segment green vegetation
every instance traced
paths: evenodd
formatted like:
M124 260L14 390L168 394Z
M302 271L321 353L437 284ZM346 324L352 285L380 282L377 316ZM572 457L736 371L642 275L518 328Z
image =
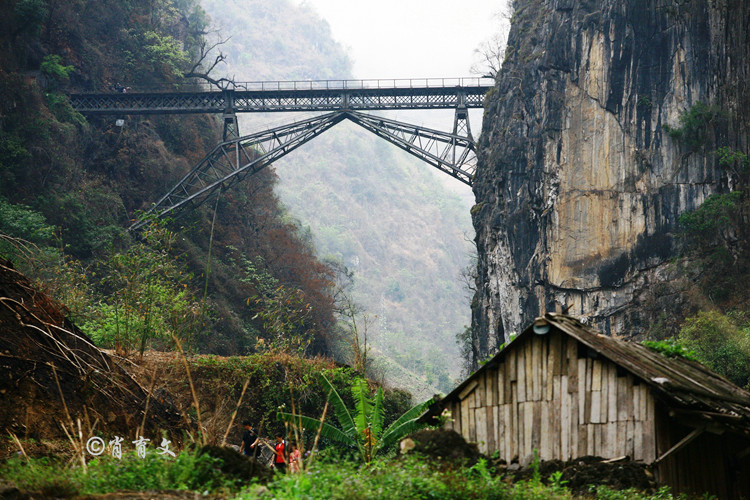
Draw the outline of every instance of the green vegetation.
M726 170L729 174L734 176L737 180L738 184L744 188L750 180L750 158L745 152L726 146L720 146L713 153L718 160L719 166Z
M682 269L684 273L681 295L685 300L678 339L680 344L694 351L700 361L739 385L746 386L748 382L746 370L741 367L748 362L745 313L750 305L750 296L747 282L750 275L750 260L748 234L745 227L748 214L748 204L746 196L750 170L750 160L745 152L726 146L721 146L710 152L735 186L732 192L710 195L697 209L682 214L679 218L682 234ZM685 135L696 137L700 122L712 123L723 115L715 109L699 103L681 119Z
M605 486L597 486L591 488L592 497L603 500L661 500L684 499L689 498L684 495L673 495L668 487L663 487L652 494L637 491L633 489L619 490L614 490ZM705 494L702 498L710 499L714 497Z
M0 65L0 222L0 256L9 258L59 300L64 301L77 320L99 345L141 351L150 347L167 348L175 334L196 351L242 355L270 345L312 354L331 353L337 343L330 284L332 272L316 258L313 244L298 223L290 220L273 191L276 179L270 171L256 175L211 206L195 210L182 220L184 226L153 229L140 241L124 231L133 216L163 195L165 188L181 177L216 143L219 124L211 117L129 117L121 127L109 119L92 118L90 122L73 110L62 89L104 90L184 82L182 76L202 59L209 19L196 0L163 0L147 1L83 0L74 6L60 5L52 8L40 0L18 0L0 23L0 38L8 50ZM245 261L256 262L258 272L274 279L275 296L245 273ZM216 208L217 220L210 267L207 245L213 212ZM304 309L304 324L299 323L298 306ZM16 29L21 22L30 23L27 28Z
M270 497L280 499L424 499L570 500L583 497L571 492L554 473L546 483L537 477L513 483L496 471L483 459L472 467L456 466L445 467L417 456L411 456L395 460L376 460L364 466L340 459L329 459L317 462L304 474L278 475L263 487L246 479L221 472L219 459L189 451L182 451L174 458L150 454L141 460L129 453L120 460L106 458L92 459L86 472L78 465L70 466L47 459L33 459L28 463L21 458L11 459L0 467L0 475L20 489L58 496L67 495L102 494L120 490L136 491L183 490L220 494L228 498L249 499ZM650 494L632 490L617 491L604 486L592 486L585 498L608 500L669 500L686 497L672 495L667 487Z
M51 54L46 56L45 57L40 66L40 71L56 84L58 84L69 79L75 67L68 65L62 65L62 56Z
M0 68L0 253L46 286L99 346L143 353L150 347L170 349L175 338L194 352L251 355L240 357L196 356L185 362L194 374L197 406L212 409L205 431L217 436L247 380L246 402L237 417L251 419L269 432L284 428L273 418L279 411L289 422L288 410L316 415L325 405L328 393L340 429L325 421L320 459L306 474L278 477L266 486L275 498L574 498L559 474L544 482L538 477L513 484L483 460L473 467L439 466L420 458L384 459L400 437L414 429L425 404L412 407L408 393L376 391L356 375L368 371L367 341L357 315L336 311L335 268L315 256L325 254L357 271L352 297L378 316L370 336L376 352L421 375L431 389L449 390L459 371L453 334L468 318L458 279L469 245L462 233L470 230L468 204L448 192L425 166L394 155L394 148L360 131L334 130L288 163L279 162L282 189L296 214L311 215L304 225L290 216L274 193L276 173L268 168L212 202L189 213L179 223L154 224L136 238L124 231L131 218L159 197L216 143L220 125L211 117L128 117L122 126L102 117L86 119L72 109L62 90L112 90L184 83L184 76L202 56L210 23L197 0L78 0L74 6L40 0L11 0L0 24L0 39L5 49ZM250 79L308 79L349 76L351 63L309 5L253 0L240 4L206 0L235 36L223 47L233 58L231 70ZM84 468L75 461L15 457L0 464L0 477L24 489L51 495L95 494L123 490L184 489L253 498L258 486L220 472L220 461L186 448L174 458L156 456L91 459ZM686 326L683 341L701 355L739 369L746 345L747 322L733 317L730 324L698 318ZM158 377L167 378L188 419L196 412L182 365L174 359ZM681 121L679 139L698 145L709 135L699 123L714 120L710 107ZM317 354L341 354L353 338L356 371L336 366L330 359L308 359ZM700 343L699 330L713 331L730 346L717 353ZM719 150L720 164L744 167L748 158L732 150ZM709 207L684 226L697 228L722 215ZM360 460L335 459L337 442L349 443ZM596 488L599 498L651 497ZM721 237L736 219L727 211L727 225L716 226ZM317 431L319 419L302 419Z
M161 224L153 223L144 232L142 241L134 244L125 251L113 254L108 261L102 263L99 272L105 276L101 283L106 290L103 298L89 320L80 326L100 346L127 351L137 349L142 356L150 341L158 341L158 346L163 347L171 345L173 337L178 337L191 346L199 329L201 307L189 286L191 277L186 268L170 253L176 235Z
M197 208L168 229L177 234L165 252L124 232L135 213L146 208L214 146L221 126L207 116L128 117L122 127L109 118L82 116L73 110L63 91L163 87L179 83L212 43L208 17L196 0L81 0L74 9L37 0L15 0L0 24L0 38L8 50L0 65L0 194L5 212L16 206L36 216L49 235L34 234L34 227L16 228L33 222L8 214L2 234L33 242L40 250L32 257L4 239L1 254L48 287L55 297L80 301L68 306L100 345L133 349L164 346L176 330L197 351L229 355L268 350L288 350L311 355L326 353L357 364L371 376L386 377L396 386L419 375L423 395L449 391L459 373L453 334L468 318L458 274L468 245L463 233L471 230L467 206L445 190L426 166L397 157L391 147L369 134L333 130L296 154L294 163L278 165L293 213L312 217L303 223L290 216L276 197L277 177L270 169L248 179L210 205ZM351 74L351 64L342 48L332 40L328 27L308 6L257 1L241 5L205 1L229 41L218 47L232 59L229 72L248 79L340 78ZM357 272L349 297L359 307L356 320L336 312L333 270L317 258L328 255ZM207 244L215 207L216 217L210 262ZM150 256L160 259L159 267L145 265ZM254 127L243 121L243 131Z
M205 430L210 443L222 438L229 424L231 411L241 396L245 381L249 382L234 424L250 419L263 435L272 435L275 431L283 432L292 439L292 435L277 418L278 411L307 415L320 415L326 403L330 387L334 386L348 408L355 407L355 402L349 389L356 374L351 368L338 366L332 360L324 358L302 358L293 354L278 352L268 352L242 356L222 357L211 355L198 355L187 359L200 407L216 414ZM178 357L160 367L161 376L157 386L171 393L183 408L189 408L193 403L192 392L182 362ZM383 404L383 423L387 426L412 406L412 399L409 393L396 389L385 389ZM308 449L312 449L312 441L317 432L317 426L312 434L299 432L293 436ZM326 419L327 424L336 422L330 406ZM327 438L321 438L323 446L331 444ZM323 376L329 381L331 385L323 384Z
M26 34L30 36L36 36L41 32L42 24L48 15L48 8L46 0L19 0L15 5L14 12L14 16L17 21L17 29L19 34Z
M722 112L717 106L710 106L705 103L698 101L689 109L679 117L679 126L664 125L665 130L671 138L685 146L690 151L698 151L708 144L712 140L713 134L713 128L722 117Z
M648 96L640 96L637 102L637 107L648 109L652 107L652 103L650 97Z
M679 337L679 342L689 349L693 350L697 358L710 369L723 376L740 387L750 388L750 321L745 314L725 314L713 311L701 311L697 315L687 318L683 324Z
M181 48L181 43L170 35L163 35L157 32L148 30L142 33L135 32L135 37L138 43L142 44L143 50L143 63L160 68L161 73L167 77L174 77L178 78L183 76L183 72L190 62L189 54Z
M718 157L720 166L729 167L736 165L737 164L744 169L750 168L750 159L746 153L731 148L723 145L714 152Z
M716 310L706 310L686 318L681 325L677 338L668 338L656 341L645 340L641 344L668 357L680 357L699 362L738 386L750 389L750 321L745 313L733 312L726 314Z
M306 303L303 290L295 288L288 289L283 285L279 285L275 290L256 297L255 302L261 307L255 317L260 317L263 321L263 325L270 337L269 342L259 340L256 348L264 348L272 351L293 352L303 356L311 343L313 335L313 326L308 324L311 310L310 304Z
M308 226L319 257L340 263L354 273L354 282L346 293L358 305L357 326L364 347L364 320L367 316L368 376L383 377L392 385L418 387L422 398L451 390L461 368L453 335L469 322L468 300L458 275L469 260L472 229L469 211L471 194L467 188L463 199L447 190L432 168L366 131L342 123L274 164L280 180L278 190L291 215L300 219L300 226ZM351 77L351 63L343 47L334 41L326 24L309 4L296 5L288 0L273 2L254 0L238 3L208 0L202 3L221 31L221 39L232 36L221 48L228 58L226 72L240 80L308 80ZM245 114L239 126L246 134L271 125L266 118L257 119ZM354 362L352 342L341 341L337 353L338 358ZM280 115L273 120L273 125L285 123L291 118ZM423 380L418 386L412 383L416 373ZM338 323L352 322L339 314ZM451 122L436 127L450 129ZM262 30L248 28L262 24Z
M12 204L0 197L0 233L13 238L19 238L31 243L41 245L46 244L52 241L54 237L54 228L48 224L44 215L22 204ZM13 251L15 247L11 247L9 242L4 243L0 242L0 252L10 255Z
M274 498L285 499L307 498L312 499L385 499L390 498L413 499L453 499L570 498L570 494L562 496L553 489L541 484L520 483L513 487L504 482L502 476L492 476L486 462L482 461L474 467L449 470L441 470L418 458L408 458L395 464L387 461L373 463L367 468L359 467L352 463L329 463L315 467L314 474L288 475L271 483L268 487ZM238 498L247 499L255 498L251 489Z
M10 459L0 467L0 476L25 490L41 492L45 496L68 496L128 491L165 490L169 489L207 491L236 490L244 483L237 478L228 477L221 473L219 460L209 455L183 449L174 457L156 454L153 450L140 459L133 450L123 453L121 459L105 455L89 461L85 470L78 464L72 467L60 460L51 460L47 458L25 460L21 457Z
M656 341L645 340L640 343L650 349L667 357L679 357L691 360L699 360L695 352L689 349L678 341L670 338L662 340Z
M744 197L743 191L735 191L725 194L717 194L709 196L700 207L693 211L684 213L679 217L679 221L689 236L695 239L703 241L710 241L719 236L721 232L734 228L738 224Z
M416 421L432 402L432 400L416 405L397 418L386 428L384 424L384 393L382 388L378 388L373 399L369 396L370 390L367 380L360 378L355 379L350 387L355 406L354 417L334 387L325 376L321 375L323 384L329 394L328 399L333 408L341 429L335 427L316 418L282 412L278 412L278 419L291 424L300 426L313 432L320 430L322 436L355 449L360 459L366 463L372 461L377 454L390 451L402 438L426 426Z

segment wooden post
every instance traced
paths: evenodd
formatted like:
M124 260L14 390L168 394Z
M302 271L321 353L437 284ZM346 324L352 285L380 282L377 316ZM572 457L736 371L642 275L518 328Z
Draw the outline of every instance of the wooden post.
M561 378L560 388L559 388L561 396L560 419L560 436L561 450L560 459L565 461L571 459L570 436L570 400L571 396L568 390L568 377L564 374Z

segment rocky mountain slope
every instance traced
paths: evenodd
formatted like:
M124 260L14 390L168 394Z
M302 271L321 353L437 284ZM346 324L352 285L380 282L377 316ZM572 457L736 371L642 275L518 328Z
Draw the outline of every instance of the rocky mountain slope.
M741 1L607 0L601 1L517 0L506 58L495 89L488 94L475 190L477 204L472 211L479 254L478 289L473 305L473 354L475 364L544 310L566 310L606 332L633 336L643 332L651 320L641 307L658 284L669 280L669 262L678 252L679 215L698 208L710 195L737 189L738 173L723 167L714 151L721 146L747 153L750 134L750 89L746 81L750 66L750 4Z

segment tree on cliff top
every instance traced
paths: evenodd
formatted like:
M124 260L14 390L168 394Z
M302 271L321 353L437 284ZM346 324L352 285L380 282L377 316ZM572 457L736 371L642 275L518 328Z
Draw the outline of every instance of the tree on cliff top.
M471 73L485 77L497 78L505 58L508 37L510 29L510 20L512 16L512 7L509 2L503 8L496 13L493 17L497 23L497 31L479 45L474 51L474 57L475 61L470 68Z

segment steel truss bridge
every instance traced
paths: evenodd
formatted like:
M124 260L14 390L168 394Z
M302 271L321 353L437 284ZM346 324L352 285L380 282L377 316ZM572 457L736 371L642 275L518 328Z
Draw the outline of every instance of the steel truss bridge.
M468 109L483 107L484 96L495 82L490 78L459 78L455 79L388 80L356 80L229 83L222 88L214 90L150 91L70 94L70 100L74 110L87 115L113 115L211 113L222 114L224 123L223 140L146 213L162 218L188 206L196 206L228 189L344 120L349 120L383 138L447 174L471 186L476 168L476 147L469 124ZM452 132L445 132L368 114L371 110L417 110L422 109L455 109ZM320 115L249 135L240 136L236 113L296 112L325 112ZM130 230L139 229L146 224L145 216L131 226Z

